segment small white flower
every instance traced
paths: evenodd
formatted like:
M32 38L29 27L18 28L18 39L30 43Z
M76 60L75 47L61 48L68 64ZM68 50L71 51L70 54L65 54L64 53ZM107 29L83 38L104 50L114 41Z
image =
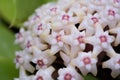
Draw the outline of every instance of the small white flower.
M63 23L63 24L67 24L68 22L68 24L73 23L77 23L79 20L80 19L76 17L78 16L73 16L73 14L69 13L62 13L60 18Z
M19 53L17 50L16 55L15 62L16 64L16 68L19 68L20 64L23 64L24 60L24 58L23 58L26 53L23 53L23 51L19 51Z
M44 69L51 65L55 60L57 58L54 56L49 56L49 51L48 50L43 52L38 49L35 49L34 47L33 52L34 56L32 60L32 62L36 64L36 68L37 70L40 69Z
M36 24L35 24L33 28L33 33L36 35L40 35L44 33L49 33L50 29L50 24L45 24L44 22L40 22Z
M51 78L53 72L54 72L55 69L52 67L50 67L46 69L39 69L35 75L32 80L53 80L52 76Z
M48 39L49 39L49 44L51 44L51 49L50 50L52 54L55 54L56 53L64 47L64 44L61 38L64 34L64 30L63 30L59 32L58 33L53 31L51 35L50 35Z
M53 32L52 31L52 35L53 39L51 40L51 44L55 45L56 43L59 47L63 47L63 40L62 42L61 38L64 34L64 31L60 31L59 33Z
M83 75L88 75L86 74L90 72L93 73L95 76L97 73L97 67L96 66L97 60L95 57L94 59L91 52L85 53L87 52L81 52L79 53L77 58L73 59L72 63L79 68Z
M111 74L113 78L114 76L114 78L118 76L120 73L120 55L118 54L116 54L116 55L112 57L107 61L103 62L103 68L109 68L112 70Z
M55 4L51 6L47 9L47 14L51 16L52 17L56 16L60 14L61 14L62 9L61 8L59 5L55 5Z
M79 46L83 51L85 48L85 44L83 39L85 36L85 32L83 31L81 32L73 33L72 37L73 35L73 45Z
M16 57L15 61L16 65L16 68L20 68L22 66L28 71L33 72L34 71L34 67L30 64L30 61L32 57L29 53L28 55L28 51L27 53L24 49L24 51L20 51L16 52Z
M85 44L84 39L86 35L85 36L85 31L79 32L75 27L71 27L71 34L70 35L66 35L62 37L63 42L67 43L67 44L71 45L71 47L79 48L79 50L84 50L85 48Z
M110 29L111 28L112 28L116 26L117 22L119 22L120 18L119 10L118 9L111 6L106 6L108 7L104 7L106 8L100 12L100 16L102 19L105 26L108 25Z
M91 25L95 26L96 23L101 23L100 20L100 18L98 14L93 14L95 15L89 15Z
M19 34L18 32L15 36L16 38L15 43L22 43L24 41L24 37L23 37L25 33L25 31L22 27L19 32Z
M37 21L41 20L41 17L39 15L35 14L31 16L30 15L28 22L27 20L24 24L25 28L26 26L29 30L33 24L34 25Z
M57 7L53 7L48 10L53 14L55 14L57 12L58 8Z
M93 15L89 14L85 17L84 18L79 27L77 28L80 30L81 30L85 29L86 31L86 35L89 36L93 35L95 32L96 27L98 24L102 24L102 19L100 19L99 14L98 15L97 13Z
M23 46L23 44L25 40L25 38L31 35L31 32L29 31L25 31L24 28L21 28L19 32L19 34L18 32L15 36L16 38L15 42L16 44L20 44L21 46L22 48Z
M30 40L26 40L25 43L25 47L26 51L31 52L32 52L31 46L32 48L32 42Z
M54 17L51 24L53 30L58 30L65 29L66 26L72 23L73 24L74 23L75 24L79 22L79 18L77 16L73 16L73 14L71 13L61 12L61 14L57 16Z
M24 47L26 51L28 51L28 52L34 52L32 51L32 47L36 46L35 47L37 47L42 50L46 49L48 46L47 44L42 43L42 40L37 37L34 37L34 38L32 36L28 36L28 37L27 36L25 42L24 42ZM33 39L32 39L33 38Z
M24 47L24 43L26 39L26 37L27 37L31 35L31 32L29 31L25 31L22 27L19 32L20 33L18 33L14 36L16 37L15 44L20 44L20 45L23 49L25 46Z
M58 80L83 80L82 76L76 71L74 67L70 66L66 67L68 68L59 69L58 73L59 75Z
M104 32L101 26L102 25L97 25L95 35L91 37L88 37L84 39L86 43L89 43L93 45L94 46L93 50L93 54L97 57L97 56L101 51L105 51L108 52L109 55L111 55L115 53L111 45L111 44L114 40L114 37L109 35L108 32L109 31L106 31Z
M35 21L34 23L36 24L37 23L41 21L42 22L49 23L47 22L51 21L52 16L48 14L48 11L47 11L51 6L55 5L55 4L51 2L52 3L49 3L45 5L43 5L43 6L38 8L38 9L35 10L36 14L37 15L41 18L40 19Z
M44 18L44 16L48 16L51 15L50 10L51 8L56 7L58 6L53 2L49 2L51 3L47 3L47 4L40 7L35 10L36 14L42 17L43 20Z

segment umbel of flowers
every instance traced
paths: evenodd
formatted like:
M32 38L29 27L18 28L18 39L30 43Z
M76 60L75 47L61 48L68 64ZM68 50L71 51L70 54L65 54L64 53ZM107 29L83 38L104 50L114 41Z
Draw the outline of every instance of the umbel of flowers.
M85 76L89 73L91 73L95 76L96 76L98 72L97 67L98 59L99 59L98 55L102 54L103 50L106 54L105 55L109 57L109 59L105 61L102 62L102 68L107 68L111 69L111 75L114 79L115 78L119 75L120 75L120 54L116 52L113 48L114 47L118 46L120 43L120 0L59 0L56 2L52 2L44 5L36 9L34 14L31 16L29 18L20 29L19 33L16 34L16 38L15 43L20 45L21 46L21 50L20 51L16 51L16 60L15 58L16 68L20 69L19 78L15 78L14 80L56 80L54 79L63 80L84 80L83 76ZM61 64L65 66L54 65L57 62ZM54 72L58 76L53 76ZM62 58L60 59L58 61L58 58ZM59 66L59 68L54 67ZM89 47L92 46L92 48Z

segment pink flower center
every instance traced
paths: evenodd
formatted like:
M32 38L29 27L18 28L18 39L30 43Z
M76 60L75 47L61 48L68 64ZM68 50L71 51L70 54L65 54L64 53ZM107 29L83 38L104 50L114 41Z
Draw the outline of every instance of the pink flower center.
M117 63L120 65L120 58Z
M84 43L83 38L85 37L83 36L79 36L77 39L79 43Z
M71 80L72 79L72 75L68 73L66 73L64 77L64 80Z
M65 14L62 16L62 20L66 20L69 21L70 16Z
M91 59L88 57L87 57L83 59L84 64L86 65L91 63Z
M16 38L19 39L23 36L22 35L20 32L18 33Z
M43 60L38 60L37 63L40 67L44 66L44 64Z
M30 42L31 41L28 41L26 47L29 48L32 46Z
M103 42L107 42L107 38L104 34L103 36L100 36L100 41Z
M57 35L56 38L57 42L61 41L61 35Z
M52 12L56 12L57 10L57 8L55 7L53 8L51 8L50 11Z
M115 3L120 3L120 0L114 0Z
M37 30L42 30L42 24L39 24Z
M43 80L43 78L44 77L40 76L39 77L38 76L36 80Z
M16 62L19 63L19 59L22 57L18 55L16 57Z
M37 15L32 19L35 21L41 17Z
M94 23L94 24L98 22L99 21L97 17L92 17L91 19Z
M108 9L108 15L115 16L115 11L110 9L109 11Z

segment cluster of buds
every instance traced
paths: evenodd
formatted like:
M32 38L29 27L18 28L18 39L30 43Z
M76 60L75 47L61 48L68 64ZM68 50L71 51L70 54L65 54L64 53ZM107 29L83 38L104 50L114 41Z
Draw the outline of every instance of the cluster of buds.
M115 51L113 47L120 45L120 0L59 0L56 2L52 2L42 6L35 10L35 13L31 16L29 17L28 21L25 22L24 25L16 35L16 38L15 43L20 45L21 49L21 51L17 51L16 54L16 60L15 58L16 68L20 69L19 78L15 78L14 80L52 80L56 79L61 80L84 80L83 76L85 76L89 73L94 74L92 75L96 76L98 72L97 65L98 61L99 63L99 57L98 57L103 51L106 56L110 58L102 62L102 68L107 68L111 69L111 75L114 79L115 78L119 75L120 75L120 55L119 53ZM64 66L60 66L56 64L57 62ZM52 75L56 72L57 76ZM55 67L59 66L59 68Z

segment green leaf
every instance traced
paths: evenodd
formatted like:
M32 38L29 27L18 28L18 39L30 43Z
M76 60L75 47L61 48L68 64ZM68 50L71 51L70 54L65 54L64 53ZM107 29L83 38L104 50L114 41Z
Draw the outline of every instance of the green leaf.
M6 20L6 21L12 25L22 26L21 25L26 19L27 21L28 16L29 16L33 13L35 9L41 5L51 1L56 1L54 0L0 0L0 16Z
M13 0L0 0L0 17L4 18L7 22L12 22L14 17L15 17L15 9L14 5Z
M18 70L15 69L14 58L15 53L14 55L14 53L16 52L14 51L19 49L19 47L15 46L14 43L14 34L1 23L0 24L0 80L13 80L13 78L18 76Z
M84 76L85 80L98 80L96 77L90 74L86 75L85 78Z

